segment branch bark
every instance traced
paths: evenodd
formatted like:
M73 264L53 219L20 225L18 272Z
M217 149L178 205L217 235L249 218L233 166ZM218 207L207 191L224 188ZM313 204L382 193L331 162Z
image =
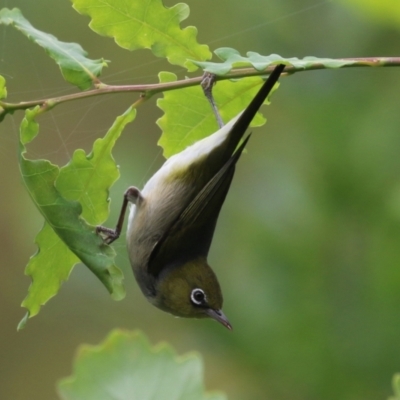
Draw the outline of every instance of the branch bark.
M69 101L114 93L136 92L141 94L140 99L134 103L135 107L151 97L155 94L162 92L184 88L201 84L203 77L203 76L180 80L174 82L139 85L109 85L99 82L94 89L86 91L53 98L19 102L20 103L9 103L0 101L0 121L2 121L7 114L19 110L25 110L32 107L39 106L45 109L50 109L58 105ZM344 58L336 60L353 61L354 63L350 65L345 65L340 68L371 67L400 67L400 57L369 57L367 58ZM241 68L233 69L226 75L216 76L215 81L241 78L253 76L268 75L274 69L275 65L271 65L261 72L252 68ZM329 69L321 63L315 62L316 63L304 68L287 65L282 76L290 75L299 72L322 69Z

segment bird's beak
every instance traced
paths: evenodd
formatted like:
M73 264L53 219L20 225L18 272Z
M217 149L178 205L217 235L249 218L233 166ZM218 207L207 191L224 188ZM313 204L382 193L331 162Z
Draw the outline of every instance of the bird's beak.
M221 310L216 310L209 308L206 311L207 315L213 319L217 321L223 325L230 330L232 330L233 329L230 323L227 318Z

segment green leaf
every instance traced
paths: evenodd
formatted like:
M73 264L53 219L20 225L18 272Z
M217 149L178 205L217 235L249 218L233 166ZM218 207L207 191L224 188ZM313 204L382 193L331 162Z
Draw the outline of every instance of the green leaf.
M248 52L246 57L241 56L237 50L230 48L222 48L215 50L215 54L223 61L222 63L204 62L193 60L193 62L205 71L218 75L225 75L231 71L234 68L253 67L256 71L263 71L270 66L280 64L290 65L302 69L306 69L315 66L323 66L326 68L339 68L348 65L353 65L356 61L341 60L324 58L320 58L309 56L302 59L296 58L284 58L278 55L274 54L267 56L263 56L255 52Z
M206 394L202 383L203 375L202 361L196 353L178 357L171 346L165 343L152 347L145 336L139 332L127 332L115 330L100 346L82 346L79 350L75 362L73 376L63 379L58 385L58 391L62 400L189 400L226 400L226 396L220 393Z
M399 31L400 27L400 10L398 0L382 0L375 2L376 1L354 0L341 0L341 3L345 6L349 8L354 9L362 13L368 17L375 22L379 22L387 26L391 26Z
M400 374L395 374L392 380L392 385L395 396L391 396L388 400L400 400Z
M67 279L74 265L80 260L99 278L115 299L122 299L125 294L122 284L123 274L114 264L115 252L111 247L104 244L102 239L96 234L94 226L88 224L98 225L104 222L108 215L108 188L119 178L119 172L110 152L125 126L135 118L136 110L131 108L118 118L103 139L97 139L94 144L93 151L87 156L82 149L76 150L71 161L61 169L46 160L28 160L25 156L25 145L35 138L38 132L38 125L35 119L41 109L26 110L26 115L21 124L21 144L20 167L24 182L35 204L46 220L46 224L36 239L39 250L31 259L25 272L32 277L32 284L23 305L28 308L30 317L36 315L42 305L58 292L61 282Z
M189 8L186 4L180 3L168 8L163 5L161 0L145 0L137 1L115 0L72 0L74 8L80 13L91 16L90 27L96 32L102 35L114 38L117 44L123 48L130 50L143 49L151 49L154 54L159 57L166 57L171 64L183 66L192 72L198 68L187 59L202 61L212 58L207 45L201 45L196 41L197 29L192 26L181 29L179 24L189 16Z
M4 77L0 75L0 99L3 99L7 97L7 95L6 82Z
M37 236L35 242L40 250L31 258L25 270L25 274L32 277L32 283L29 288L27 297L23 301L22 306L28 309L27 317L33 317L39 313L40 306L44 304L51 298L57 294L63 281L67 280L75 264L79 263L79 259L57 235L47 222ZM24 318L18 326L18 330L24 328L28 318Z
M15 8L12 10L5 8L0 11L0 24L12 25L26 36L32 41L42 47L46 52L59 66L65 80L83 90L90 88L97 77L101 74L103 67L108 65L103 59L93 60L87 58L87 52L83 50L79 44L62 42L52 35L43 32L33 27L28 20L26 20L19 9Z
M6 98L7 96L6 82L4 77L0 75L0 100ZM7 114L3 107L0 104L0 123L4 118L6 114Z
M158 107L163 110L164 114L157 122L163 132L158 144L164 149L164 154L166 158L183 150L188 146L218 130L218 126L211 108L200 86L196 86L174 91L166 91L163 98L157 101ZM213 95L223 120L226 123L247 107L259 89L263 81L260 77L252 77L233 82L227 80L218 82L213 89ZM176 80L176 75L169 73L160 73L160 82L167 82ZM252 122L251 126L262 126L266 121L259 112Z

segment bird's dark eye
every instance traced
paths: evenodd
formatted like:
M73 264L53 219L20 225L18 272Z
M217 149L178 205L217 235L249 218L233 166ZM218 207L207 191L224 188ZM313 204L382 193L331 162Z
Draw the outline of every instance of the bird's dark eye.
M193 289L191 293L191 300L194 305L199 305L197 306L204 305L206 302L206 296L203 290L198 288L194 289Z

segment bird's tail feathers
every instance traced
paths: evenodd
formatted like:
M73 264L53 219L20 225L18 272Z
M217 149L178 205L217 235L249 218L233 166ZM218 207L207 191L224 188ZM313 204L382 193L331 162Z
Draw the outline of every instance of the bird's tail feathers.
M230 137L228 147L226 150L229 156L233 153L254 117L257 112L265 100L272 90L275 84L278 80L285 67L286 66L282 64L277 65L261 88L245 110L242 112L234 124L229 133Z

